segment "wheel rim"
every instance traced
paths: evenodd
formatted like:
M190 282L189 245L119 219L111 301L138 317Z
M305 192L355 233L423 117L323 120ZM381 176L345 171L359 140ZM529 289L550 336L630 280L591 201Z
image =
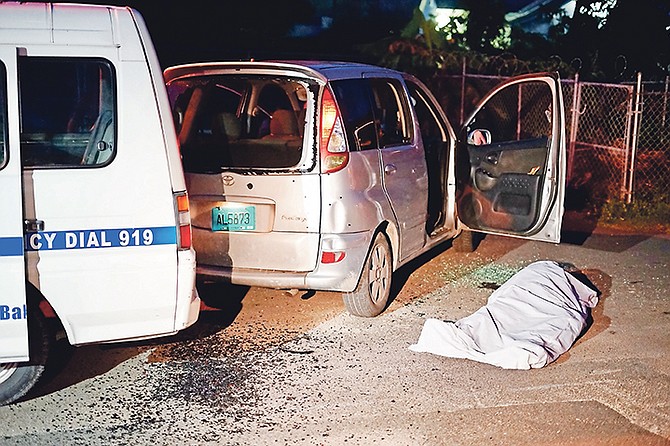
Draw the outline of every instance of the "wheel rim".
M1 384L11 377L17 369L18 365L18 363L2 363L4 364L0 364L0 384Z
M370 298L375 305L385 302L388 292L390 273L390 266L386 249L383 245L376 245L371 254L369 273L369 286Z

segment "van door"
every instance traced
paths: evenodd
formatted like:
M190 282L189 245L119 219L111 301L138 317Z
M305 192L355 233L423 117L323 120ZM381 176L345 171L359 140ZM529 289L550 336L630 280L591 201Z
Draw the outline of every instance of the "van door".
M558 74L543 73L512 78L489 93L466 121L460 135L457 156L457 202L459 219L471 229L488 233L496 233L559 243L565 187L565 127L564 104Z
M18 112L16 68L16 53L14 48L0 48L0 191L2 191L2 216L0 220L0 294L0 364L4 363L19 362L28 360L27 314L23 249L23 230L21 176L21 165L18 147ZM0 381L3 381L3 370L0 366Z
M428 190L428 178L424 153L413 134L413 121L403 83L396 79L369 77L373 112L375 120L381 156L381 175L384 187L398 223L401 243L399 261L405 259L422 247L425 241L425 231Z
M120 61L115 46L87 49L97 57L81 57L82 48L74 45L71 54L37 55L30 51L18 58L21 153L23 168L24 214L28 225L25 245L28 280L44 295L60 318L71 343L76 344L153 336L174 332L177 289L177 245L176 213L165 151L165 136L150 74L144 61Z
M196 74L168 80L168 89L177 125L191 207L194 246L197 252L198 275L228 276L233 283L248 283L250 275L269 270L295 273L294 286L302 286L302 275L315 269L318 262L320 233L320 179L313 147L314 127L305 123L314 113L313 83L297 73L286 71L262 72L230 69L211 72L196 70ZM266 250L256 249L262 246L273 247ZM285 281L289 274L281 274Z

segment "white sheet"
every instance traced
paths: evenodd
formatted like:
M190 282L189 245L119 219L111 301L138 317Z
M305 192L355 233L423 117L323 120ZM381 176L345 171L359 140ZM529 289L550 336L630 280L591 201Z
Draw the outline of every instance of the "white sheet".
M447 322L431 318L426 320L417 343L409 347L412 351L430 353L449 357L469 359L509 369L540 368L552 362L569 349L586 326L589 312L598 302L597 293L567 272L554 261L538 261L524 268L506 282L490 296L486 305L473 314L455 322Z

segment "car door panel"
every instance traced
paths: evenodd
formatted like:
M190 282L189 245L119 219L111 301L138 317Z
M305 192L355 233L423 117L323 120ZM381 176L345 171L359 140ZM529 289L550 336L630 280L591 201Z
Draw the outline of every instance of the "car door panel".
M470 228L485 232L513 235L555 242L560 241L560 224L562 216L565 175L565 139L563 103L558 78L548 73L512 79L489 94L468 120L462 132L460 146L458 162L458 205L459 219ZM474 144L475 138L467 137L478 130L489 135L491 140L481 139L480 145Z
M18 134L18 112L16 66L16 51L12 48L0 48L0 189L3 193L2 203L3 213L0 219L0 281L2 292L0 296L0 363L29 360L26 292L23 241L23 225L21 175L21 159L19 155Z

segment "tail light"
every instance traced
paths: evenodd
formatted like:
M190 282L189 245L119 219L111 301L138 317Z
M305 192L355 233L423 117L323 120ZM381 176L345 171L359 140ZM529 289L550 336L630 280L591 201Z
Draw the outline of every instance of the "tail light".
M191 248L192 244L192 237L189 201L186 192L179 192L174 195L176 209L177 211L178 233L178 238L177 242L179 250L187 250Z
M321 263L328 264L338 263L344 259L346 253L343 251L323 251L321 257Z
M330 90L326 87L324 91L321 104L320 123L320 133L321 173L330 173L338 171L345 167L348 162L349 156L346 146L346 142L343 127L342 120L333 96Z

